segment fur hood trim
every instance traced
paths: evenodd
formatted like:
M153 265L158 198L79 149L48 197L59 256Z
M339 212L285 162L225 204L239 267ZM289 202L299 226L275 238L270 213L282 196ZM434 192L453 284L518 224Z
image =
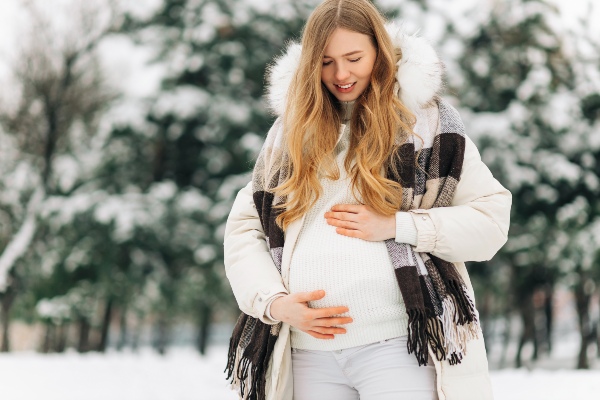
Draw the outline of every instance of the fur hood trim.
M404 29L402 25L397 23L386 23L386 29L391 38L394 45L402 50L402 59L397 63L398 68L396 78L399 85L399 98L411 111L415 113L434 99L441 91L443 87L443 81L444 67L430 43L424 38L409 34ZM302 48L298 42L290 42L281 56L277 57L267 70L267 96L268 106L275 115L280 116L284 113L287 94L288 89L296 72L299 62Z

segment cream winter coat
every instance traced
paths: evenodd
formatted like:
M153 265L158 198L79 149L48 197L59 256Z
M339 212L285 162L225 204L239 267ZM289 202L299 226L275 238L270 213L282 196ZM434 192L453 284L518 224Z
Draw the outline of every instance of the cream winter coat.
M474 298L470 281L464 262L490 260L507 240L511 199L511 194L492 175L481 159L478 151L472 141L467 137L462 175L450 207L410 210L417 229L417 252L425 252L454 263ZM265 318L265 309L269 299L275 294L289 291L289 269L294 247L303 223L303 218L292 223L285 232L285 243L282 260L282 271L280 276L272 260L252 197L252 188L250 183L238 193L227 222L224 243L226 273L240 309L245 313L266 323L275 323ZM434 50L424 39L407 35L396 25L387 25L388 31L395 45L402 49L403 58L400 62L397 75L401 101L418 115L419 108L428 106L440 90L442 83L442 65ZM466 356L460 365L451 366L446 362L439 362L433 355L437 378L436 384L439 400L482 400L493 399L484 344L482 334L479 339L468 343ZM289 325L283 323L273 352L267 376L267 400L292 400L293 390ZM280 115L284 112L285 94L297 67L301 48L294 43L270 70L269 100L271 108Z

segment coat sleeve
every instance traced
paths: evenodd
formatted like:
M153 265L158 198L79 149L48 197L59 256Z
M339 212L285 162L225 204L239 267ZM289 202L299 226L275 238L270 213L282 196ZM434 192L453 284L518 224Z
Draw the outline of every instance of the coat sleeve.
M252 196L252 181L238 192L226 224L224 239L224 262L226 274L239 307L243 312L268 324L273 324L277 322L271 319L265 315L266 307L274 297L283 294L288 294L281 277L272 259Z
M415 251L430 253L437 257L450 262L483 261L490 260L507 241L512 197L510 192L497 181L483 162L475 145L470 138L466 137L465 156L461 176L451 206L429 209L410 210L417 229L417 243Z

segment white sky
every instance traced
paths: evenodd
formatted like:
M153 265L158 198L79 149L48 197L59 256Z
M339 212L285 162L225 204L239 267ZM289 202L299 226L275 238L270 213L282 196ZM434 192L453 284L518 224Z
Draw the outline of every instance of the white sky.
M144 97L155 92L158 88L163 71L158 67L151 67L147 65L152 55L151 50L134 44L127 38L122 36L107 38L100 46L101 58L113 84L129 95L135 97ZM0 0L0 87L3 87L10 74L9 68L19 49L20 35L26 34L27 28L28 16L23 7L24 0ZM33 0L45 14L51 12L56 16L52 19L57 30L67 29L71 25L69 9L80 0ZM163 0L117 0L119 7L141 16L149 15ZM92 6L106 4L108 0L85 0Z
M158 68L144 68L150 56L150 51L139 47L127 40L114 39L105 44L101 50L105 58L106 66L114 77L116 85L121 87L128 93L136 97L151 94L157 87L161 72ZM24 0L0 0L0 85L4 86L9 72L9 66L19 47L19 36L26 32L27 16L23 9ZM580 25L578 18L587 13L590 0L549 0L560 8L562 19L566 25L577 29ZM163 0L117 0L120 6L138 15L149 15ZM481 1L473 0L430 0L431 4L437 8L443 7L457 16ZM73 4L75 0L52 0L51 2L42 0L36 2L43 5L42 9L46 12L54 12L57 20L70 17L63 11ZM591 1L596 4L593 14L595 22L594 27L600 35L600 3ZM389 5L403 5L397 0L380 0L380 4ZM85 0L92 4L105 4L107 0ZM502 0L487 0L492 2ZM409 26L411 21L406 21ZM430 32L432 36L436 32Z

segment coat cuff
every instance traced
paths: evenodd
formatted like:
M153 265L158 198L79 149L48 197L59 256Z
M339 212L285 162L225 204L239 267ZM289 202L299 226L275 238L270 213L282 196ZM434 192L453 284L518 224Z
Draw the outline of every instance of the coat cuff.
M430 253L434 250L437 238L437 233L433 221L428 213L428 210L422 209L416 209L408 212L411 216L416 227L417 233L417 242L414 250L417 252L423 252Z
M287 293L285 293L281 292L271 297L267 302L267 306L265 310L265 320L272 321L275 323L281 322L280 321L272 317L271 312L271 306L274 301L279 298L287 295Z
M259 290L254 302L254 308L261 321L266 324L272 325L278 323L279 321L273 319L270 314L270 305L276 298L281 297L288 294L282 286L280 287L265 287Z
M416 247L417 244L417 229L414 221L412 216L407 212L396 212L396 232L395 241L399 243L406 243Z

